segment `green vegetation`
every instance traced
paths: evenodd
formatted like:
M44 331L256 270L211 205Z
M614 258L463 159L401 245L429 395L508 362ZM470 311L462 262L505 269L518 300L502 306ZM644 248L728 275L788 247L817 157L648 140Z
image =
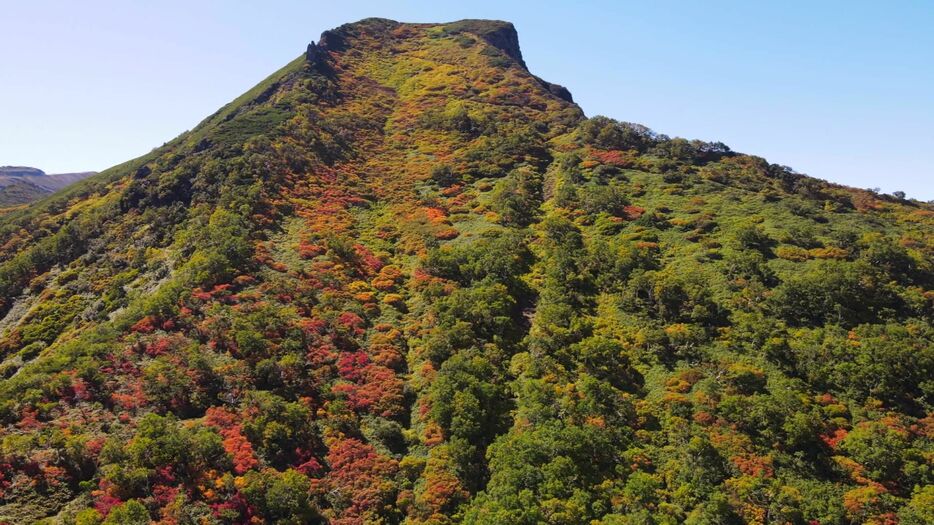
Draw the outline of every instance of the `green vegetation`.
M923 524L934 520L934 208L927 204L829 184L718 144L674 138L605 117L589 118L525 69L511 25L479 20L431 26L370 19L326 32L317 46L178 139L0 219L0 522L88 524L182 523L487 524Z

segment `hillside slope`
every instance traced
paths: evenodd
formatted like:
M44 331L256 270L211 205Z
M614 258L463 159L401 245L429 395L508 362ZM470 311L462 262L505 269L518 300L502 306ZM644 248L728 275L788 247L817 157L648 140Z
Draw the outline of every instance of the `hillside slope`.
M301 56L191 130L149 154L84 180L47 199L0 217L0 513L0 523L385 523L560 524L697 523L931 523L934 368L934 207L819 181L715 143L670 138L638 125L585 116L565 89L533 76L523 63L515 30L505 22L467 20L448 24L407 24L371 18L326 32Z
M24 204L38 200L52 192L46 188L39 186L28 179L18 178L11 178L7 180L0 180L0 214L3 208Z
M84 172L53 174L47 174L41 170L35 168L8 166L0 166L0 213L4 213L2 208L24 204L38 200L70 184L94 174L96 172Z

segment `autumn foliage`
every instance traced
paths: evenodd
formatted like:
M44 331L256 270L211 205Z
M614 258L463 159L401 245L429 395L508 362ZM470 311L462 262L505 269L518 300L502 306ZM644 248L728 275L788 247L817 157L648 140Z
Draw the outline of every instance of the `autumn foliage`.
M72 189L0 219L0 523L190 523L477 524L930 523L934 421L934 243L931 205L829 184L718 144L667 137L640 125L584 115L563 90L532 75L524 66L511 24L471 20L437 25L369 19L327 32L315 47L187 133L146 155L79 183Z

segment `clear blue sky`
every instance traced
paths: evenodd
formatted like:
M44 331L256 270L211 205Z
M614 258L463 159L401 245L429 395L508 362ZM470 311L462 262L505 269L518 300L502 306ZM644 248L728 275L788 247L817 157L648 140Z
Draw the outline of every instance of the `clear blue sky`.
M32 165L53 172L101 169L141 154L183 132L297 55L325 29L370 16L425 22L475 18L506 19L518 26L523 54L533 73L568 87L588 115L602 114L647 125L668 135L723 141L738 151L757 154L815 176L855 186L904 191L919 199L934 199L934 1L853 1L650 1L531 2L487 1L262 1L0 0L0 164Z

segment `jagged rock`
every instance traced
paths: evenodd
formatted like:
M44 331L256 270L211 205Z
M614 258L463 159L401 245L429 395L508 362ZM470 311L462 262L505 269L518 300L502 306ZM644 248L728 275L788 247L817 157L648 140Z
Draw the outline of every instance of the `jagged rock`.
M306 52L306 60L311 63L315 63L318 61L321 52L318 47L314 41L313 41L308 44Z

